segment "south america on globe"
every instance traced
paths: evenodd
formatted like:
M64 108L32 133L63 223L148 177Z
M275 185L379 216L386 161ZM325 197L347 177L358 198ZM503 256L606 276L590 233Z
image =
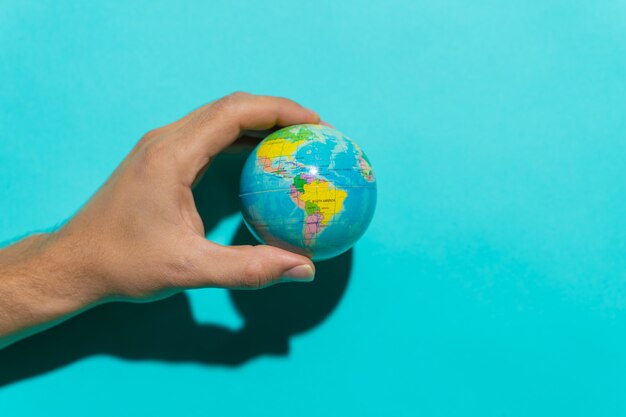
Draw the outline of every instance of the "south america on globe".
M269 135L258 145L247 159L242 172L240 187L241 208L245 223L253 235L261 242L306 255L315 260L322 260L334 257L350 249L363 234L370 223L374 213L377 193L376 180L369 160L359 145L339 131L324 125L302 124L283 128Z

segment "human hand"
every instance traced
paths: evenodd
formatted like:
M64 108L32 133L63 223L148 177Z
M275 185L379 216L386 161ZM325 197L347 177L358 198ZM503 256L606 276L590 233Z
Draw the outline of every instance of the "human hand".
M47 303L46 294L54 294L52 306L46 306L42 319L29 321L30 325L52 320L107 300L131 300L148 301L164 297L190 287L260 288L284 279L310 281L315 273L313 263L307 257L269 246L223 246L206 239L204 227L195 205L191 188L219 153L249 131L270 129L276 125L283 126L302 123L319 123L319 115L285 98L235 93L200 108L174 123L151 131L143 137L101 188L73 218L53 234L35 236L0 252L0 271L4 274L30 276L27 280L13 279L23 291L7 289L4 294L24 294L39 303ZM0 316L9 302L0 296ZM23 298L19 305L28 305L29 301ZM19 266L10 260L20 258ZM4 331L0 324L0 337Z
M206 240L204 227L193 200L192 186L214 157L248 130L265 130L274 126L319 122L319 115L289 100L281 98L236 93L202 107L176 122L146 134L105 184L80 212L58 232L60 241L67 240L66 245L80 251L80 258L89 260L87 267L91 276L104 285L104 293L137 298L147 298L182 289L201 287L256 288L268 285L283 277L305 280L313 279L313 264L308 258L270 246L223 246Z

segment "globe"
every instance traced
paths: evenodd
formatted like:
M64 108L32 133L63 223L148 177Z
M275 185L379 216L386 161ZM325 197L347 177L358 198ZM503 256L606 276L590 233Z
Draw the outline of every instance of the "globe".
M350 249L365 232L374 214L377 194L376 180L369 160L359 145L339 131L324 125L304 124L286 127L271 134L259 143L244 164L240 185L240 201L244 221L251 233L261 242L306 255L315 260L322 260L334 257Z

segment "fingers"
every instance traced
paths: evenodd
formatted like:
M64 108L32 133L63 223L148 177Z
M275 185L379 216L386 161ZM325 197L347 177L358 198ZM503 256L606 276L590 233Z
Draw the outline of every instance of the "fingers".
M310 281L314 279L315 268L311 260L307 257L267 245L247 246L221 246L205 240L203 251L205 255L197 264L198 275L185 284L188 288L198 287L213 286L229 288L262 288L278 282L291 281Z
M194 169L200 169L213 157L230 145L245 131L267 130L275 126L285 126L306 123L318 123L320 119L317 113L304 107L289 99L278 97L254 95L243 93L234 93L198 109L176 123L182 136L180 149L184 150L189 162Z

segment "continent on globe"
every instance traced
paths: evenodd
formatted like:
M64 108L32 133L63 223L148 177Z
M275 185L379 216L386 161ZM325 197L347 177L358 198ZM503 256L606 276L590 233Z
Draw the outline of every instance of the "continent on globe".
M306 246L311 246L312 241L329 223L333 217L343 211L343 202L347 195L347 192L333 187L328 181L317 179L315 177L305 174L299 174L294 179L294 184L291 185L291 196L297 206L305 211L304 238L304 242Z
M376 202L376 182L369 159L356 143L335 129L321 125L295 125L278 130L263 140L252 153L244 166L241 179L240 196L244 221L252 233L259 241L304 254L316 260L327 259L345 252L362 236L372 219Z

